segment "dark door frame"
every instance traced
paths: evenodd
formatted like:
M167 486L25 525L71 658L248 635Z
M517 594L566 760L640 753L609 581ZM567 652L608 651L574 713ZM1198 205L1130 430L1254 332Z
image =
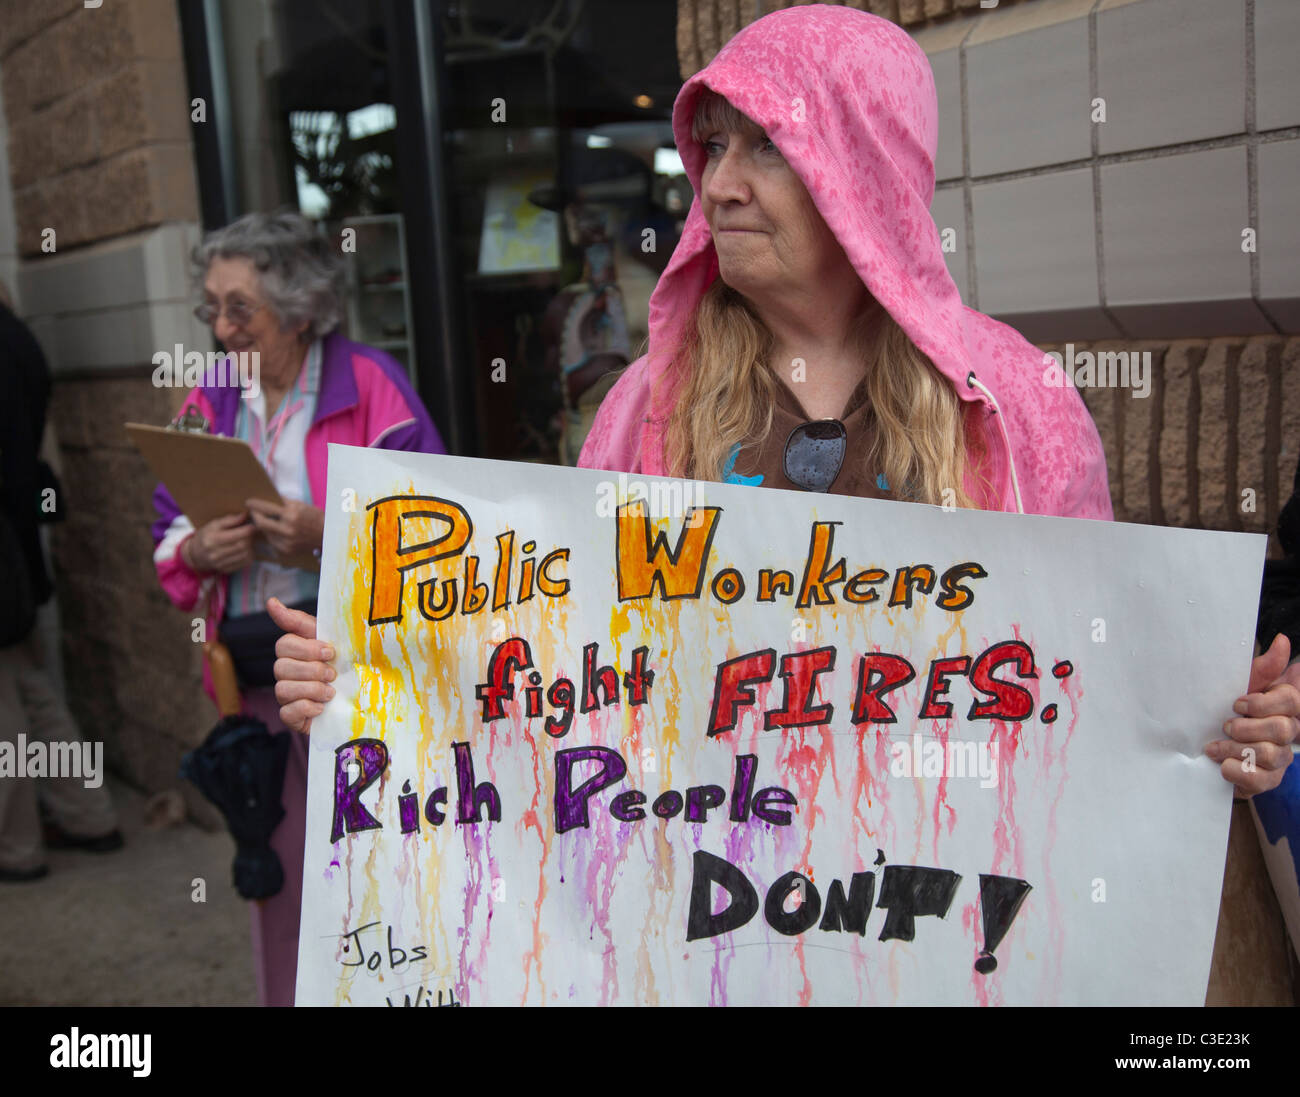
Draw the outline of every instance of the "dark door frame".
M465 310L453 255L441 105L445 101L446 85L437 0L385 0L391 85L396 111L399 154L397 167L405 231L419 389L451 453L476 457L478 450L475 409L475 387L467 373L470 363L463 321Z

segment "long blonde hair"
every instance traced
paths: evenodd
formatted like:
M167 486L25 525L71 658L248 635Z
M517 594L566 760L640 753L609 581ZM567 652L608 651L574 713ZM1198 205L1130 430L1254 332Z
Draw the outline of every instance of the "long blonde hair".
M980 431L967 428L965 408L953 388L878 301L871 299L855 326L854 337L861 360L868 364L864 384L874 436L869 452L845 458L864 462L871 473L883 473L896 498L927 503L979 507L964 488L968 467L985 483ZM777 384L770 362L774 338L748 301L718 278L701 298L672 372L681 380L667 425L665 454L671 475L718 481L734 449L760 444L771 429ZM707 91L697 106L693 130L698 141L717 131L735 132L759 128L722 97Z

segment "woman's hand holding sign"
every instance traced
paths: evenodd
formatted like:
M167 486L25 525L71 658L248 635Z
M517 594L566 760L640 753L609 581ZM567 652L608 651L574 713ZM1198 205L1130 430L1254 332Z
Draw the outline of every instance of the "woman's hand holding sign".
M274 667L276 700L282 705L280 715L285 725L293 730L309 734L311 719L322 713L325 705L336 693L330 683L337 675L329 663L336 655L331 645L316 641L317 618L312 615L286 607L278 599L272 598L267 601L267 609L273 619L286 632L276 643L276 660Z
M1207 744L1204 753L1220 764L1223 777L1236 787L1238 796L1249 796L1278 787L1293 756L1292 745L1300 728L1300 664L1288 665L1291 644L1284 634L1278 634L1268 651L1253 659L1247 694L1237 700L1232 707L1240 716L1224 723L1224 731L1230 737Z

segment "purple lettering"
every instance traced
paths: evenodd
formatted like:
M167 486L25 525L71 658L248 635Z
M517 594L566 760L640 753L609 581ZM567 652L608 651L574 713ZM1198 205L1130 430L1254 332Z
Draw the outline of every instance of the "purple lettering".
M379 740L359 738L336 749L335 788L333 822L331 832L331 843L339 841L345 835L383 826L360 802L360 794L377 780L388 766L389 757L385 744ZM355 782L348 783L348 767L355 762L361 770Z
M458 792L457 813L457 824L479 823L482 808L486 806L489 820L495 822L501 821L501 804L498 792L493 784L486 782L476 785L470 745L465 742L454 742L452 746L454 750Z
M557 834L579 827L589 827L588 799L597 792L623 779L626 773L626 763L620 754L612 749L596 746L558 750L555 756L556 775L554 809ZM571 786L572 771L575 765L587 761L600 761L601 768L576 789Z

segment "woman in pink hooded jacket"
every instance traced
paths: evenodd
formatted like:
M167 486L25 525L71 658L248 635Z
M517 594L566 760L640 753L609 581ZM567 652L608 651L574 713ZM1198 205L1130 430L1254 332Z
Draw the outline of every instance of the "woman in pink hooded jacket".
M766 442L779 451L798 422L828 416L845 422L846 458L830 491L1086 518L1112 518L1105 462L1096 428L1074 389L1043 385L1043 355L1014 330L963 305L945 264L931 207L938 107L927 57L903 30L885 20L846 8L820 6L777 11L740 32L679 94L673 111L676 142L696 195L680 242L651 300L649 354L632 365L606 399L581 456L584 466L649 473L799 487L763 449Z
M676 143L696 195L680 242L651 299L649 353L631 365L605 399L580 456L585 467L1092 519L1112 519L1104 457L1096 428L1075 390L1045 383L1044 356L1013 329L963 305L946 267L932 216L938 103L927 57L905 32L889 21L847 8L815 5L777 11L743 29L678 93L673 120ZM1249 693L1234 706L1239 715L1206 750L1244 794L1275 787L1290 760L1300 709L1300 691L1285 678L1289 649L1283 637L1253 665ZM305 730L332 694L331 648L315 641L315 619L275 607L276 620L291 633L278 641L277 692L286 724Z

